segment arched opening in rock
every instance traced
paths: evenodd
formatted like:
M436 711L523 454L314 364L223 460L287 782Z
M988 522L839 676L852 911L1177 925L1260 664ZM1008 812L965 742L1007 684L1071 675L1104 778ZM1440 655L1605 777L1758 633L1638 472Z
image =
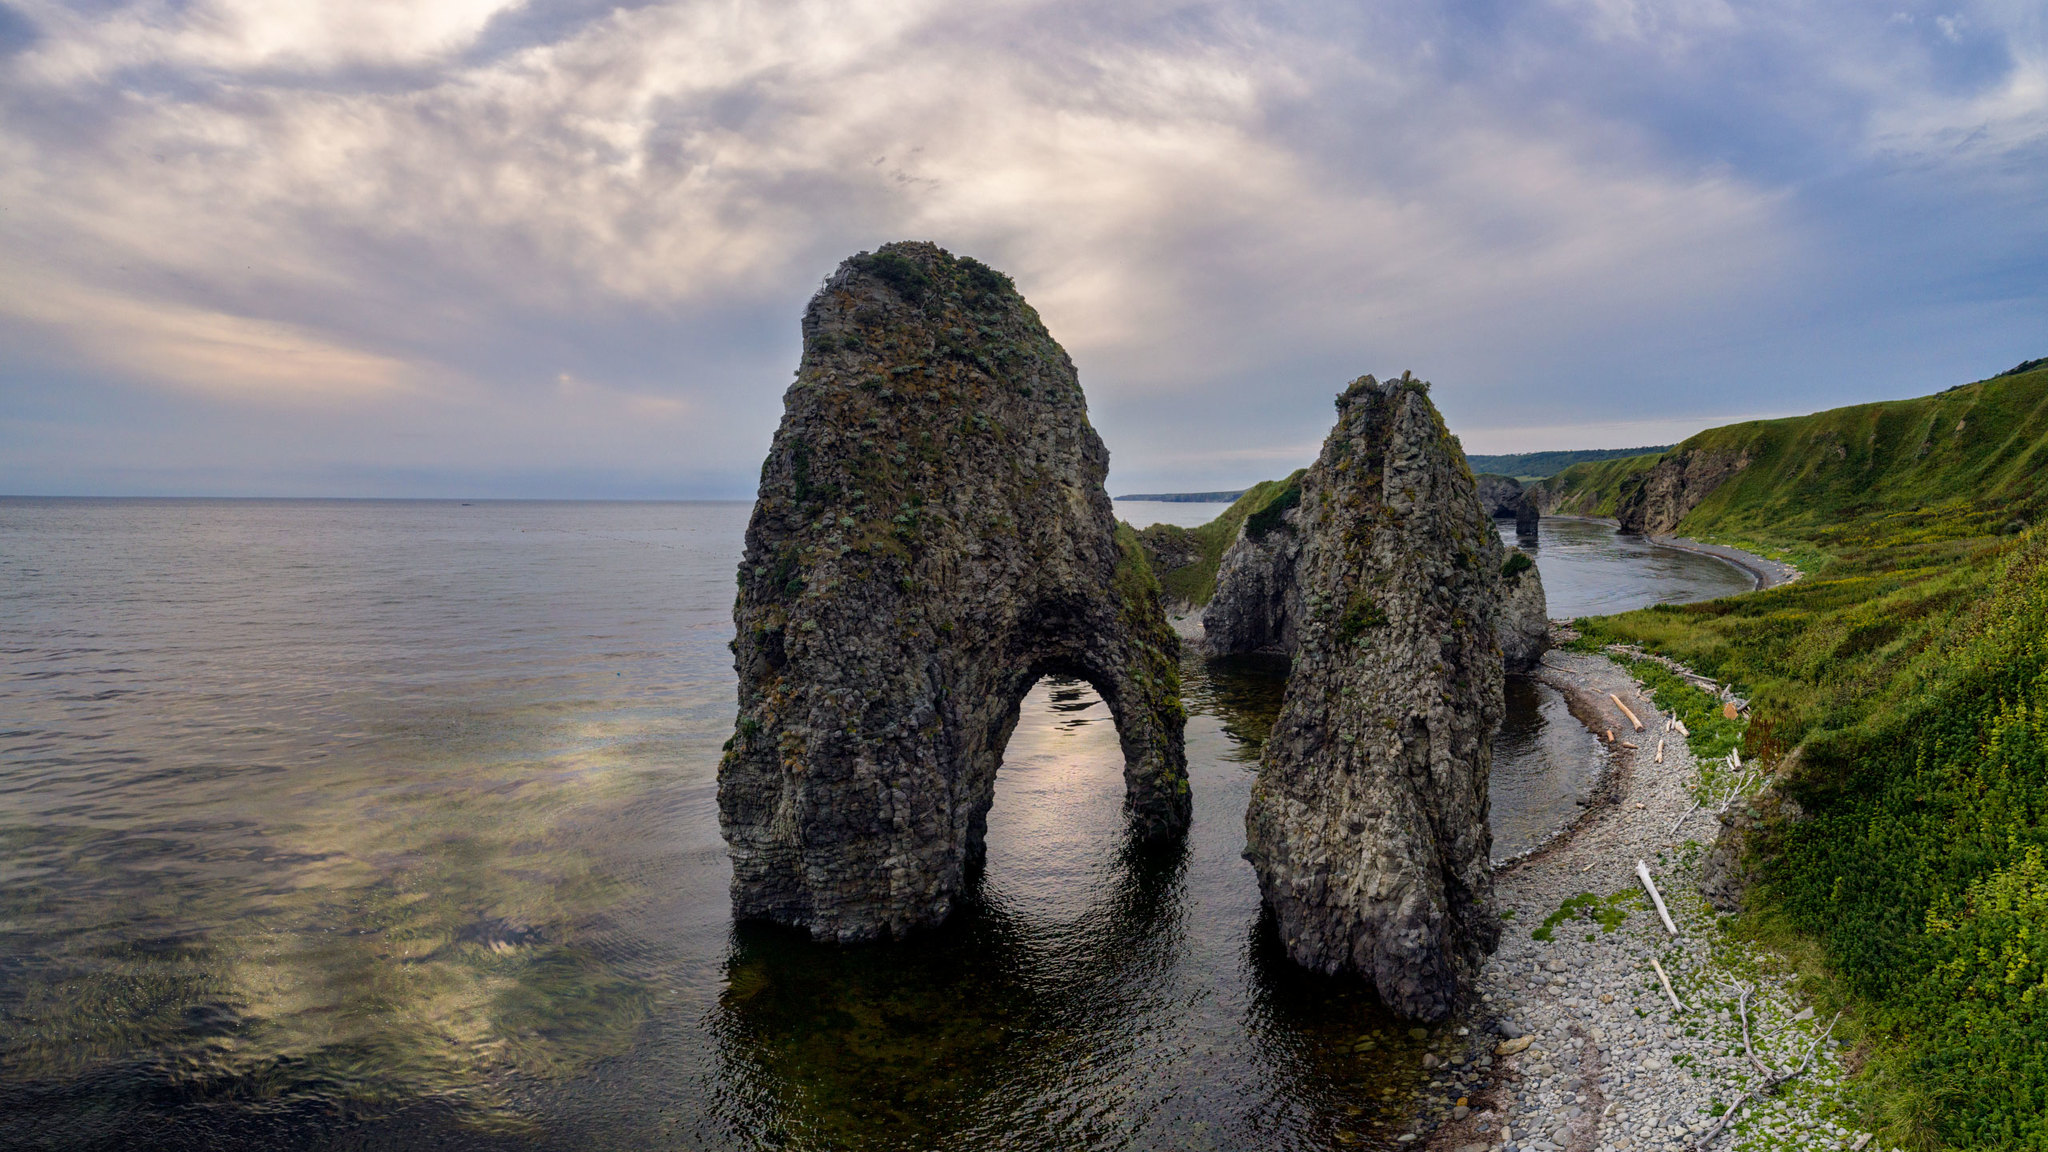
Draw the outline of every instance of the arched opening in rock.
M1100 692L1085 679L1057 673L1039 676L1019 700L1017 719L1001 754L990 803L978 828L980 848L971 858L980 900L1015 915L1068 921L1084 913L1119 872L1128 830L1124 752L1112 710Z

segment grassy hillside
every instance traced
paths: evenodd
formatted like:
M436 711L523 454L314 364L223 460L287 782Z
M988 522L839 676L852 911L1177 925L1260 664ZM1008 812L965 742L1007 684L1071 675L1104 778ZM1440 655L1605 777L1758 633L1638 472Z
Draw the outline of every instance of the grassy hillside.
M1509 476L1524 481L1552 476L1575 464L1642 455L1655 455L1670 449L1670 445L1618 449L1560 450L1502 455L1469 455L1467 459L1473 471Z
M1887 1145L2048 1149L2048 735L2048 367L2038 367L1930 396L1708 430L1672 450L1747 454L1750 463L1683 518L1679 531L1796 558L1808 577L1765 593L1696 605L1668 606L1586 622L1590 637L1641 643L1743 687L1754 702L1747 752L1779 762L1779 786L1804 813L1767 834L1748 929L1815 952L1816 987L1855 1010L1864 1031L1870 1109ZM1613 501L1643 479L1642 471L1582 485L1587 499Z
M2048 367L2021 374L2001 376L1919 399L1842 408L1795 419L1753 422L1709 430L1679 446L1748 454L1754 462L1704 500L1681 524L1688 534L1781 543L1808 564L1848 560L1876 547L1884 564L1900 564L1899 548L1909 546L1931 559L1953 551L1952 542L2016 531L2048 510Z
M1562 515L1614 517L1616 499L1663 457L1661 452L1650 453L1573 464L1531 488L1531 494L1545 514Z
M1214 520L1193 529L1157 523L1137 533L1157 577L1168 599L1198 607L1206 604L1213 595L1221 558L1248 517L1260 517L1259 523L1277 519L1280 512L1298 502L1303 468L1282 480L1263 482L1250 488Z

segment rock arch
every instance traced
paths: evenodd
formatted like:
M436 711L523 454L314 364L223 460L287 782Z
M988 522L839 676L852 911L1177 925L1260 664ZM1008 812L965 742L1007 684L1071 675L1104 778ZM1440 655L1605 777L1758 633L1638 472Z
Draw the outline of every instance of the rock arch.
M1104 487L1109 455L1091 426L1072 363L1005 275L927 243L897 243L846 260L811 300L803 319L804 354L763 472L739 576L735 648L741 714L718 773L721 826L732 853L734 914L805 928L817 939L867 940L942 921L951 911L985 830L996 770L1026 692L1044 674L1087 679L1111 709L1125 754L1128 811L1137 835L1178 835L1190 819L1176 640L1136 535L1117 525Z

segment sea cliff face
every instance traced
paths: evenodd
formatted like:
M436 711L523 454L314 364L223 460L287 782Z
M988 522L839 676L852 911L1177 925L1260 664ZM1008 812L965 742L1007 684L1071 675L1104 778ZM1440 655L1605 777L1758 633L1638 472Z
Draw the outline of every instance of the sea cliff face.
M1297 480L1268 511L1249 517L1220 563L1216 580L1217 592L1202 613L1204 653L1214 656L1250 653L1291 654L1297 649L1302 597L1296 570L1302 543L1299 502L1301 487Z
M1502 567L1503 592L1497 633L1505 672L1524 672L1536 666L1549 644L1549 627L1546 598L1538 568L1521 549L1512 549Z
M1616 515L1622 532L1649 535L1666 535L1675 531L1680 521L1718 487L1751 464L1748 452L1682 447L1662 458L1641 479L1638 485L1623 493L1618 500Z
M1186 829L1191 809L1183 754L1177 642L1136 536L1118 528L1103 486L1109 456L1090 424L1072 363L1004 275L928 244L899 243L847 260L813 298L803 318L804 354L761 478L734 605L740 715L719 772L720 823L731 850L735 915L800 926L819 939L864 940L942 921L950 912L982 844L996 771L1025 693L1042 674L1067 674L1091 681L1113 712L1124 751L1129 814L1138 836L1167 837Z
M1504 550L1477 498L1472 475L1420 382L1405 378L1384 385L1364 376L1339 397L1340 419L1303 481L1295 530L1300 538L1296 568L1301 606L1294 671L1265 749L1247 816L1247 852L1290 959L1320 972L1364 975L1397 1013L1430 1021L1445 1017L1499 933L1489 870L1488 787L1494 735L1503 713L1502 660L1497 635Z
M1526 536L1537 532L1540 512L1519 481L1510 476L1482 473L1476 476L1478 495L1482 506L1496 519L1510 518L1515 520L1518 534Z

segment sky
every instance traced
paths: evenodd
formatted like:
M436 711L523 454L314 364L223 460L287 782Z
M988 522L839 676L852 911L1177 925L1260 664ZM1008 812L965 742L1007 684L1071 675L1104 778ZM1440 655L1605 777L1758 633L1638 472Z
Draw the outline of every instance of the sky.
M820 3L535 0L0 0L0 494L740 498L750 496L799 355L804 303L842 258L896 239L928 239L1009 272L1074 359L1112 460L1111 491L1219 490L1282 474L1311 460L1350 378L1415 371L1472 453L1669 443L1710 425L1936 391L2048 353L2048 6L2036 0L1887 5L1866 0L1550 0L1259 4L832 0Z

